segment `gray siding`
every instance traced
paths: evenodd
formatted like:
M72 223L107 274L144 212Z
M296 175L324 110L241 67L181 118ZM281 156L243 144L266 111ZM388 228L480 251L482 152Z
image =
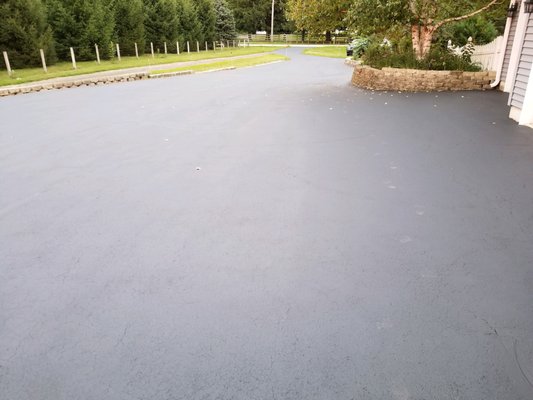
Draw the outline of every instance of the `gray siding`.
M533 16L530 14L521 52L518 66L511 96L511 106L521 109L523 105L524 98L528 83L530 73L533 61Z
M518 22L519 14L517 11L511 22L508 40L506 46L504 57L504 59L501 76L501 81L505 81L508 72L510 61L512 47L516 32Z

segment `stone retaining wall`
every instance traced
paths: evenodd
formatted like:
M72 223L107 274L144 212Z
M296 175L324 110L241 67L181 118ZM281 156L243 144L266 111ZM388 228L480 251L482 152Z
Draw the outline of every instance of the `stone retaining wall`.
M353 73L352 79L352 83L357 86L373 90L421 91L447 91L470 90L481 90L490 89L491 80L495 79L496 73L487 71L479 72L447 71L434 71L407 69L389 68L377 69L366 66L356 66Z
M190 74L194 71L187 70L187 71L172 72L163 74L156 74L152 75L147 72L133 73L111 76L94 77L63 82L48 82L44 81L33 84L4 88L0 87L0 97L14 95L50 90L86 86L92 86L109 84L114 83L125 82L155 78L175 76L189 74Z

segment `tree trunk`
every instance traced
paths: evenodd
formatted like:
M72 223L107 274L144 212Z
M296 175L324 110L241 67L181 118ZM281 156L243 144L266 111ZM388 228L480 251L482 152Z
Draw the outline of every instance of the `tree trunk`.
M331 35L331 31L327 30L329 31L326 31L326 43L331 43L332 40Z
M302 43L305 42L306 30L304 29L302 29L301 36Z
M437 27L430 25L420 25L412 25L411 29L412 37L413 48L416 58L420 60L426 57L431 47L433 35Z

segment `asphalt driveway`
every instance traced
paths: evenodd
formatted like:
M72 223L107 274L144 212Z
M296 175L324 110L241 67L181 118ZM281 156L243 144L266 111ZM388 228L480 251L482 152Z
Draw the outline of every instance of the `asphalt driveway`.
M292 61L250 69L39 93L0 99L0 400L258 399L413 400L427 399L530 400L533 393L533 130L517 126L507 118L506 96L497 92L431 94L373 93L349 86L350 70L339 60L302 56L299 49L289 49Z

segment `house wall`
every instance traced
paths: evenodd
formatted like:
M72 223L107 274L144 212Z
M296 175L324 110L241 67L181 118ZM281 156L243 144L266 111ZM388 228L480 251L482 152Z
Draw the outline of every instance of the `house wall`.
M513 17L509 22L510 25L509 30L508 39L505 47L503 63L501 75L501 83L500 87L504 89L506 78L508 74L509 66L510 63L512 46L516 35L517 28L519 16L519 11L521 7L520 1L518 3L518 9Z

